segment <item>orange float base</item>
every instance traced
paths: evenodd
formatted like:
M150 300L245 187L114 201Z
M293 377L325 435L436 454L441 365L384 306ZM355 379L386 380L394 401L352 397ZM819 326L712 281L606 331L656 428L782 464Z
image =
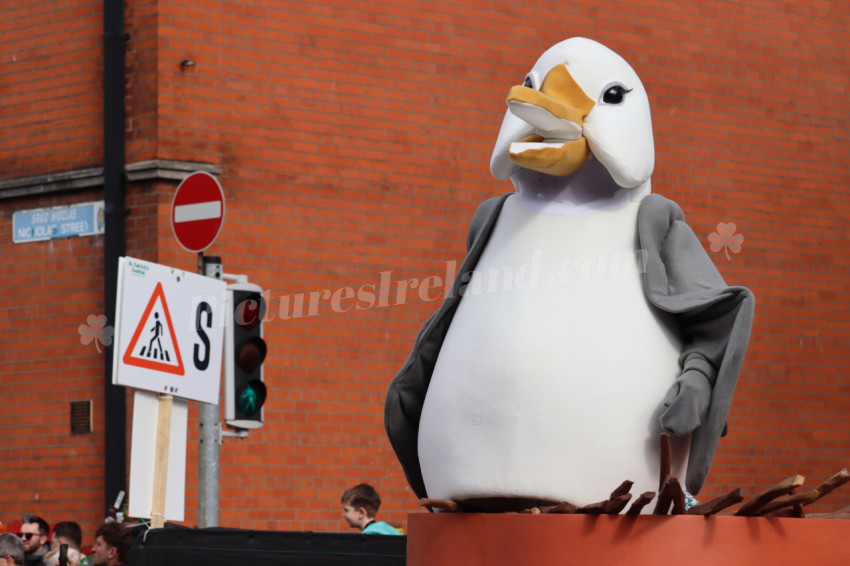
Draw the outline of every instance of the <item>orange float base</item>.
M850 566L850 520L767 518L749 518L729 516L619 516L446 513L408 515L407 566L552 565L693 566L767 566L790 565L817 566Z

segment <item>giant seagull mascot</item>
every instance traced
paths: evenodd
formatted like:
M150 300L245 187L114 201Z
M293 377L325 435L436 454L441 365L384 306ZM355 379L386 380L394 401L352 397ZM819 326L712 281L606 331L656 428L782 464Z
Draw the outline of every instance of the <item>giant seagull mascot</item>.
M727 286L674 202L649 192L655 154L647 93L635 72L619 55L593 40L574 38L556 44L543 54L521 84L510 89L506 112L490 163L493 176L511 180L516 191L484 202L474 215L467 238L467 254L447 298L421 329L408 359L390 385L385 407L385 429L416 496L462 503L471 509L510 510L565 501L578 506L601 500L624 479L632 481L638 493L659 488L659 435L664 431L675 438L672 470L695 495L701 490L723 429L750 334L755 299L746 288Z

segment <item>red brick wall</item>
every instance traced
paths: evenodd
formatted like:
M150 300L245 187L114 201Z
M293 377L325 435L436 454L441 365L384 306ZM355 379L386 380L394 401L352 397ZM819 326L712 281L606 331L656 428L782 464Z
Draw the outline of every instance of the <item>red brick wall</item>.
M134 0L129 2L125 1L125 29L128 36L125 59L126 71L125 94L126 130L126 150L128 163L157 158L158 124L157 104L158 38L157 28L158 20L157 2L153 1Z
M82 346L77 328L89 314L103 313L103 237L88 237L18 245L12 243L12 213L18 210L100 199L93 191L62 197L25 198L1 201L0 243L3 259L0 269L0 400L4 409L0 418L0 520L9 525L27 511L42 514L52 522L70 519L80 520L89 538L96 526L95 517L103 518L103 357L96 355L95 345ZM102 2L8 2L0 8L0 180L99 166L102 160L101 110L102 104ZM70 401L94 399L95 433L88 435L69 435Z
M104 366L103 343L84 339L80 326L96 327L89 317L103 314L103 236L92 236L12 245L12 211L101 200L102 194L88 191L69 195L19 199L2 203L3 217L0 230L4 260L0 272L2 291L0 333L2 370L0 374L0 403L5 409L0 416L0 482L3 486L0 519L5 525L19 519L24 512L38 513L51 523L76 519L84 528L84 544L92 544L94 531L104 517L104 409L103 400ZM156 220L148 198L137 190L128 195L127 204L134 214L127 224L128 252L138 257L153 257L150 239L146 237L145 218ZM70 434L70 402L93 400L93 434Z
M102 2L83 0L70 3L53 1L35 3L25 2L4 3L0 11L3 17L0 27L0 46L3 56L0 87L2 94L2 127L0 131L0 175L5 178L51 173L59 171L97 166L102 162L102 136L100 117L102 105Z
M284 305L300 295L380 284L382 272L395 281L445 275L447 262L461 259L468 219L477 203L510 187L489 177L488 163L510 85L518 83L542 51L561 39L580 34L603 42L633 63L651 98L656 145L655 191L679 202L706 247L719 222L733 222L745 238L740 253L711 253L728 282L752 287L758 302L753 337L724 439L702 499L740 487L748 495L799 472L814 486L850 463L850 385L848 381L848 182L848 10L842 6L778 3L769 8L732 3L624 3L610 9L579 1L568 6L410 2L127 2L127 162L158 158L212 163L219 167L227 201L226 226L208 254L222 256L226 273L246 273L270 292L267 425L244 440L227 439L221 449L221 525L280 530L344 531L338 496L351 484L370 480L384 496L380 517L402 527L417 508L383 432L382 409L387 384L406 357L419 326L437 304L411 295L400 304L336 313L324 299L316 316L294 317ZM51 522L74 514L91 532L102 515L102 356L81 343L77 328L90 313L102 313L102 236L12 245L10 216L16 210L97 199L93 192L1 201L2 357L0 483L13 486L0 496L1 520L8 523L23 511L43 512ZM3 103L0 136L0 180L100 165L101 75L100 4L74 3L85 11L36 42L30 36L65 13L58 3L0 10ZM129 187L127 254L193 270L196 258L176 245L167 222L173 184L162 182ZM190 402L186 524L197 523L197 403ZM95 398L95 434L83 437L67 435L67 399ZM847 486L811 510L828 510L850 505ZM72 122L59 134L47 127L53 112ZM68 84L85 84L82 95L55 86L68 69ZM73 495L60 492L66 477L77 478ZM34 295L40 299L31 310L18 305Z

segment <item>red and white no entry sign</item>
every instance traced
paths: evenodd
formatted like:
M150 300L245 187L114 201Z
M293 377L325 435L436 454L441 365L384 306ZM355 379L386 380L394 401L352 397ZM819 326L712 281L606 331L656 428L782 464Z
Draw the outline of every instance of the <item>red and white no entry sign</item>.
M175 237L183 248L191 252L200 252L206 249L215 241L222 227L225 209L225 202L223 190L215 177L205 172L194 172L184 179L177 188L173 198L171 210L171 225Z

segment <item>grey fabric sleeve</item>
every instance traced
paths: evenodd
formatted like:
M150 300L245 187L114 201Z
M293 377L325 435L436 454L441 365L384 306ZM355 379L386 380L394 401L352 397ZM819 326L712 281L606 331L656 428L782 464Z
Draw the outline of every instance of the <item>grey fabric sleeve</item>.
M647 267L644 277L645 291L651 303L677 317L683 337L683 348L680 360L681 366L697 369L705 374L713 384L711 403L706 420L692 435L686 482L687 489L694 494L699 493L705 481L726 420L748 343L754 315L755 299L747 288L727 286L697 238L685 221L684 215L678 205L658 195L649 195L641 202L638 223L641 246L646 251Z

